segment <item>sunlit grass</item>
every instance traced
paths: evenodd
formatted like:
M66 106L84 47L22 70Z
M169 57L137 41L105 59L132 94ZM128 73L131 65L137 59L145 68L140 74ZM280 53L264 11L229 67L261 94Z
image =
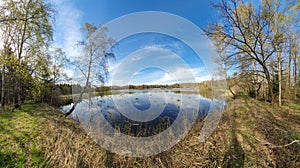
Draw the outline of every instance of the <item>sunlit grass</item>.
M300 161L296 157L299 152L299 144L295 143L287 147L273 147L284 145L300 138L299 125L299 115L300 109L298 104L286 104L282 107L274 106L267 102L263 102L248 98L240 98L231 101L229 107L225 109L221 120L213 134L203 143L199 142L198 137L201 129L202 122L197 122L188 135L181 141L171 149L158 155L142 158L133 158L111 153L102 148L93 141L83 130L79 125L63 116L58 110L43 104L26 104L22 106L21 110L0 112L0 167L110 167L142 167L220 167L223 165L229 166L260 167L266 167L286 164L291 167L295 166ZM125 126L119 129L126 129Z
M37 167L46 166L43 162L43 154L41 148L36 144L39 143L33 140L38 134L39 117L31 115L34 111L40 107L40 105L34 104L29 104L22 106L22 110L17 110L13 112L4 112L0 113L0 142L1 146L0 153L0 167L24 167L25 164L31 167Z

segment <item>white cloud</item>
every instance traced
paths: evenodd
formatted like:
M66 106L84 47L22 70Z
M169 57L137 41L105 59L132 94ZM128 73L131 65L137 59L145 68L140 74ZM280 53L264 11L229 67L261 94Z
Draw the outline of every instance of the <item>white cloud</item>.
M164 84L172 83L191 82L200 82L204 81L209 80L211 79L210 75L206 75L200 74L204 72L204 67L192 68L181 67L177 67L174 71L167 73L164 74L164 76L154 81L153 83L157 83Z
M173 78L170 74L166 73L165 73L163 77L153 82L153 84L166 84L179 82L177 80Z
M75 46L78 41L82 40L83 35L82 34L80 30L82 26L80 21L83 15L83 12L77 9L72 3L72 1L68 0L53 0L53 3L56 5L58 14L57 13L56 20L54 42L55 47L58 47L63 48L67 55L71 57L75 56L79 54L79 49Z
M204 67L195 68L179 67L175 67L172 69L168 69L171 71L165 71L161 69L156 69L158 70L150 73L148 72L146 73L142 71L138 71L134 73L134 75L130 81L130 85L131 84L171 84L175 83L190 82L200 82L204 81L211 80L211 76L206 73L202 73L205 71ZM118 79L114 79L114 83L123 84L129 84L129 83L123 83L127 81L122 78ZM119 66L117 65L116 65L112 68L116 68ZM111 84L112 80L111 82L110 80L108 84ZM125 74L124 78L128 77Z
M211 76L209 75L205 76L199 77L194 78L196 79L196 82L200 82L212 80Z
M205 67L200 67L196 68L192 68L191 70L195 77L196 76L197 76L201 74L202 73L206 72Z
M74 74L73 70L65 68L64 70L63 68L64 73L69 77L67 78L71 78L75 75Z
M211 78L207 75L206 67L195 67L191 68L181 57L173 53L169 49L162 48L158 45L150 45L152 46L147 46L129 55L122 60L117 63L112 64L109 69L109 71L113 78L113 83L123 85L128 83L135 84L167 84L187 82L200 82ZM158 70L146 71L142 71L148 68L155 68ZM110 80L109 83L112 83Z
M108 70L109 74L113 74L116 69L116 67L117 69L120 64L120 62L116 63L109 62L109 66Z

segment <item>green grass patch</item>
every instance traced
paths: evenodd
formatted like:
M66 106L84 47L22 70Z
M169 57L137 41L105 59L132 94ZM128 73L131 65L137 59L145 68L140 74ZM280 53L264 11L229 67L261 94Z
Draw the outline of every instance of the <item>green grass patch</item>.
M289 106L297 110L300 110L300 104L298 104L290 103Z
M291 131L291 136L295 139L299 140L300 138L300 134L295 132L296 131Z
M38 143L35 139L38 133L39 119L39 115L32 115L36 112L42 107L42 105L36 104L24 104L21 109L13 112L8 111L0 113L0 167L41 167L43 156L42 150L36 145Z

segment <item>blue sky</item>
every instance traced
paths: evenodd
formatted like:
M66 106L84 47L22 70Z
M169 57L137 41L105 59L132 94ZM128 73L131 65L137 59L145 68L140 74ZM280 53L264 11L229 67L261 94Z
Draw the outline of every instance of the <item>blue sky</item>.
M110 61L110 75L107 83L110 84L117 81L116 76L119 82L123 80L133 84L152 84L157 83L166 84L180 82L209 80L209 76L203 63L196 53L190 47L180 40L167 35L156 33L140 33L128 37L118 42L118 46L115 50L116 57L116 61ZM200 28L205 27L208 23L216 20L216 14L214 13L208 0L127 0L59 0L50 0L55 4L58 12L56 16L54 39L54 47L61 47L66 53L71 58L80 52L74 45L83 38L80 28L85 21L96 25L100 23L105 24L117 18L130 13L145 11L159 11L166 12L180 16L190 21ZM152 66L139 66L145 68L137 69L138 65L149 63L152 60L157 60L166 61L165 66L156 62L162 67ZM125 75L125 71L119 75L113 75L121 69L123 65L129 71L137 71L129 75ZM120 64L128 57L143 59L142 61L136 61L129 64ZM78 73L71 69L65 69L69 77L75 77ZM125 84L121 82L120 85Z

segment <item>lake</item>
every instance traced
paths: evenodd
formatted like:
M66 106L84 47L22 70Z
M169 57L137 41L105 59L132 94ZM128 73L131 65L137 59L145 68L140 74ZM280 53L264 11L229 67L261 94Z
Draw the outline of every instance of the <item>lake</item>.
M210 106L211 100L202 96L196 91L192 89L173 89L158 89L136 90L122 90L112 91L113 95L96 96L88 100L84 100L77 105L71 116L74 120L82 124L84 128L88 128L90 130L96 130L100 127L107 127L105 134L114 134L116 130L127 135L139 137L145 137L155 135L160 133L169 127L177 119L179 114L183 113L186 120L185 122L195 122L195 118L201 120L208 114ZM62 106L62 111L66 111L71 108L72 105Z

